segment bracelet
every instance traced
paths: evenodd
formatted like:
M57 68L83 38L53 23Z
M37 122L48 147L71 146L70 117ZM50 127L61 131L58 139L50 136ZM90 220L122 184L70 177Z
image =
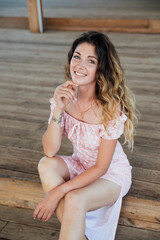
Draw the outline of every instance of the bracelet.
M57 124L61 123L61 121L63 113L60 113L60 118L58 119L56 119L53 115L52 119L53 121L59 123Z

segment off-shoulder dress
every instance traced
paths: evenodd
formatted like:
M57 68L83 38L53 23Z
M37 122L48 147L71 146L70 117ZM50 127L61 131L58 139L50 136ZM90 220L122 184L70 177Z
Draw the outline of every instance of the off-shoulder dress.
M61 127L64 127L64 135L72 142L73 148L73 154L70 156L59 155L65 162L68 167L71 179L80 174L90 167L94 165L96 161L98 153L98 149L102 138L107 139L118 139L123 133L124 128L124 124L128 117L122 112L119 118L109 121L108 122L108 134L105 130L103 124L94 124L86 123L75 118L71 116L71 115L64 111L62 116ZM118 140L109 169L107 171L101 178L109 180L118 184L121 186L121 192L117 201L112 204L102 207L96 210L92 211L86 213L86 228L85 233L89 240L114 240L118 223L122 202L122 198L127 194L131 186L132 182L132 167L129 162L125 153L119 141ZM52 98L49 100L51 112L48 122L49 124L53 116L53 111L56 105L56 101Z

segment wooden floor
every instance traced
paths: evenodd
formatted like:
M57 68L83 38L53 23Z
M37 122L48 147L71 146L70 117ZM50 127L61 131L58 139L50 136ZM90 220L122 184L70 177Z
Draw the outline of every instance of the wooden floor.
M37 172L37 164L43 153L41 142L41 138L46 128L50 110L48 101L53 95L55 88L60 84L64 82L64 66L67 52L73 39L80 34L77 32L47 32L44 34L31 34L28 30L4 29L0 29L0 177L0 204L0 239L20 240L37 239L58 239L59 227L61 226L54 215L49 223L43 223L32 220L33 209L34 205L31 206L29 200L23 201L23 207L27 209L15 208L15 206L21 206L21 201L18 190L11 195L8 194L13 186L19 186L25 189L28 183L35 185L39 183L39 178ZM109 33L108 35L116 46L123 66L125 70L126 78L128 85L136 95L137 102L137 106L141 113L141 118L139 123L135 140L135 147L132 153L124 145L124 149L133 168L133 183L126 199L139 199L143 203L150 203L150 209L146 209L145 204L141 206L141 212L147 215L144 225L142 225L143 219L136 218L132 220L132 210L129 217L124 220L122 213L119 223L116 240L121 240L125 238L127 240L158 240L160 237L160 164L160 147L159 143L160 137L160 110L159 106L160 102L159 94L160 90L160 35L155 35L116 33ZM72 147L69 141L64 136L62 146L58 154L70 155L72 152ZM137 217L140 212L136 211ZM123 142L123 138L119 141Z
M128 18L145 19L143 18L152 19L160 19L160 0L136 0L132 1L128 0L116 0L112 1L108 0L73 0L75 1L69 0L45 0L44 2L43 0L44 14L45 17L49 17L60 18L58 17L75 18L83 17L90 18ZM27 5L26 0L0 0L0 16L28 16L27 11Z
M160 0L136 0L132 1L128 0L116 0L112 1L108 0L87 0L83 1L79 0L71 1L73 0L46 0L42 1L43 9L43 27L44 31L48 30L77 31L85 31L94 30L111 32L140 33L160 34ZM29 14L27 10L27 0L0 0L0 28L11 28L28 29L30 28L32 32L38 31L38 25L33 27L34 24L31 21L32 17L31 16L34 7L30 5ZM28 21L28 14L30 17L30 21ZM35 18L36 13L32 14Z

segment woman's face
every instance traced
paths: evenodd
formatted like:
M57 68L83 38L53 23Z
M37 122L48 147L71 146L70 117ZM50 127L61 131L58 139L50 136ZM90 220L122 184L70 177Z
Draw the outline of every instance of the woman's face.
M73 82L77 83L79 85L84 85L89 84L93 82L96 82L96 73L98 65L98 58L95 52L95 47L92 45L86 42L83 43L78 45L73 54L70 64L70 72Z

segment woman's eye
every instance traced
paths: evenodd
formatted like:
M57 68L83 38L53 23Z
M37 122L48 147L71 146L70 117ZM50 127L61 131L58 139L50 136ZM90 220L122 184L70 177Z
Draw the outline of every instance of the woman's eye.
M77 55L72 56L76 59L79 59L79 56Z
M96 63L92 60L89 60L90 63L94 64Z

